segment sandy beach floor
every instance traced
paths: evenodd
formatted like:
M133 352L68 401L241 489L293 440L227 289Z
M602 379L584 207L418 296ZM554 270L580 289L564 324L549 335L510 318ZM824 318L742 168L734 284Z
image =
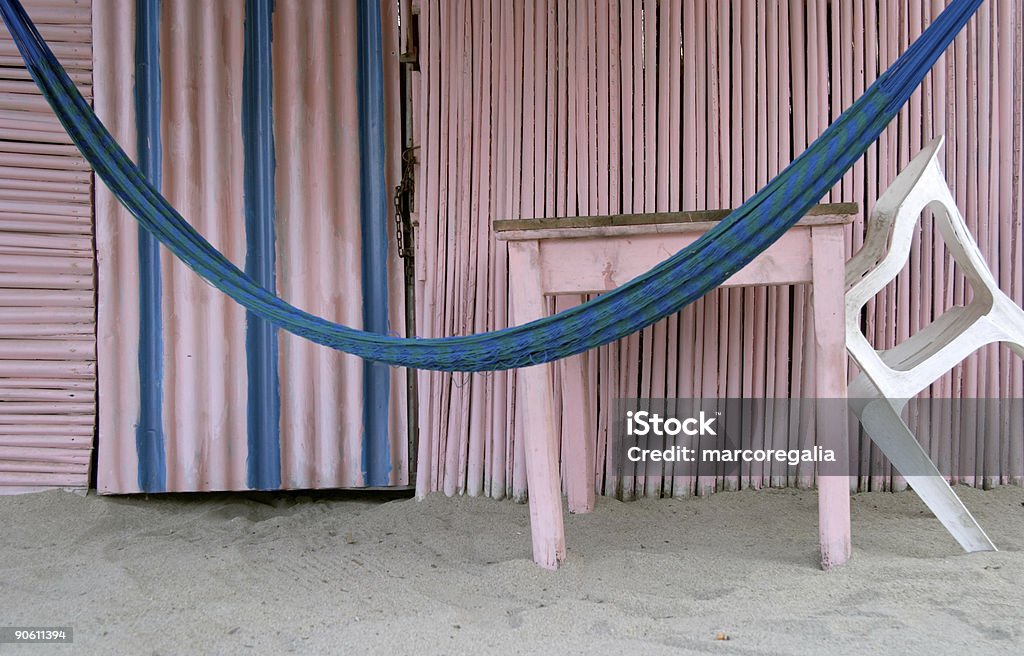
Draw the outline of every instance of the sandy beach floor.
M527 507L509 502L467 498L383 501L363 496L255 496L204 495L143 498L105 498L56 492L0 498L0 625L60 625L74 628L74 645L0 646L0 653L53 654L305 654L564 653L859 654L1024 654L1024 489L1007 487L988 492L957 488L1002 552L964 555L912 492L857 494L853 500L854 559L844 569L824 573L817 568L815 493L789 490L716 494L707 499L619 502L603 498L592 515L567 516L568 563L554 574L531 564Z

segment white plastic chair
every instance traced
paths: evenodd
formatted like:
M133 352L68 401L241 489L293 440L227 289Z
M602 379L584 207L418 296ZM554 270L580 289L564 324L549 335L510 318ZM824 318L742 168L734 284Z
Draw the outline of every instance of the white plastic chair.
M937 159L944 138L937 137L914 158L878 200L871 216L863 248L846 265L846 335L848 352L862 371L849 386L850 407L860 420L865 431L957 541L968 552L997 549L964 506L899 415L905 405L912 398L977 349L993 342L1004 342L1024 358L1024 311L999 289L955 203ZM861 311L865 303L897 276L909 257L912 239L919 216L925 208L931 210L948 249L973 289L973 299L968 305L951 308L932 323L892 349L879 352L872 347L860 329Z

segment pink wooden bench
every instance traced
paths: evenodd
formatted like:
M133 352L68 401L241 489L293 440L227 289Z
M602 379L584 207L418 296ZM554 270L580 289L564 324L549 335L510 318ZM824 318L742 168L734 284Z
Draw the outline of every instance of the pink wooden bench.
M700 237L727 214L727 210L671 213L494 221L496 237L508 243L512 323L523 324L546 314L545 295L576 295L606 292L642 273ZM844 227L858 211L856 204L816 205L807 216L746 267L732 276L725 286L783 285L809 282L812 286L817 397L821 398L846 398L847 366L844 319ZM554 570L566 556L552 379L549 364L520 369L517 388L524 408L524 436L534 559L541 566ZM564 404L580 411L568 413L573 423L565 427L567 438L564 456L569 511L574 513L591 512L595 503L594 441L583 359L578 356L559 361ZM845 476L823 476L818 478L821 563L825 569L843 564L850 556L849 479ZM819 412L817 435L836 436L835 424L846 426L845 418L828 417L828 431ZM834 449L838 462L848 462L846 440L827 438L836 442L821 446Z

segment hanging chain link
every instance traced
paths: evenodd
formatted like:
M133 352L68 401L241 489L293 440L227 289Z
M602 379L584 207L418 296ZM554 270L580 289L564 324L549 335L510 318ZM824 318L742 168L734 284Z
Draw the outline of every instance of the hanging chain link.
M402 178L400 184L396 187L394 196L397 246L399 256L404 259L411 260L414 256L414 224L411 217L414 200L414 172L416 161L415 151L420 146L413 146L402 151Z

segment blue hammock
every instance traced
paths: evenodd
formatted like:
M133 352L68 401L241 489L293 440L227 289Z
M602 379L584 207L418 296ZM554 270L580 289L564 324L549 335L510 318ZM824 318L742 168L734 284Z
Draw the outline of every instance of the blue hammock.
M17 0L0 0L0 11L31 74L80 151L106 185L139 222L185 264L250 311L280 327L312 341L371 360L415 368L452 371L500 370L535 365L579 353L636 332L685 307L725 281L781 236L819 200L869 147L910 96L939 56L980 5L981 0L955 0L884 74L801 155L762 189L694 243L627 284L575 308L521 326L466 336L424 339L391 337L350 328L304 312L261 287L200 235L149 182L112 137L73 84Z

